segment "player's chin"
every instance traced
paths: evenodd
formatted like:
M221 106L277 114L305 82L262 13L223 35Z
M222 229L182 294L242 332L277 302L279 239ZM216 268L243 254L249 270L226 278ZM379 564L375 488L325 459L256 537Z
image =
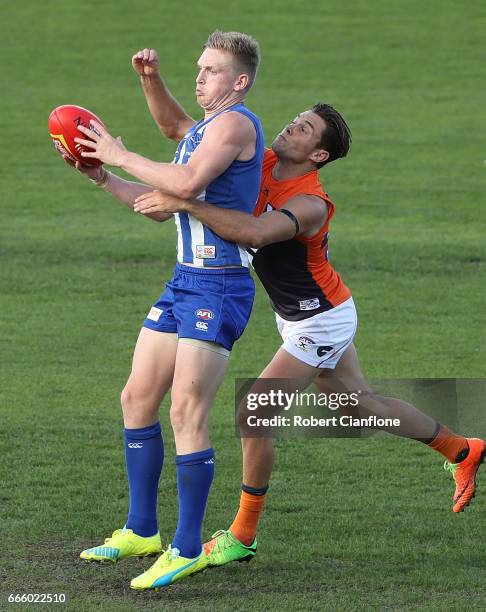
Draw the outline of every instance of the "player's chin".
M271 148L277 155L281 150L281 141L278 137L272 142L271 147Z

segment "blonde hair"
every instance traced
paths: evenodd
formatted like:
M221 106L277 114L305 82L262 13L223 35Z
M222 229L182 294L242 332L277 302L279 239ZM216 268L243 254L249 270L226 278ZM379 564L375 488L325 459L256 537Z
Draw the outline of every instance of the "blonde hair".
M218 30L210 34L206 43L204 44L203 49L214 49L228 52L234 57L241 68L247 73L249 78L248 89L252 86L255 79L260 60L260 51L258 42L252 37L246 34L238 32L225 32Z

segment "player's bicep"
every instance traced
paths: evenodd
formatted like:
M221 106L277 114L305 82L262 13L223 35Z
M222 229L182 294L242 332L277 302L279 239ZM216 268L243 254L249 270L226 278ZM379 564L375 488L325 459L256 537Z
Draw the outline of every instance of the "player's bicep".
M285 241L291 239L296 235L296 227L294 221L288 216L282 213L278 210L273 210L262 214L257 218L258 228L258 242L257 246L260 248L268 244Z
M191 171L191 185L196 195L206 187L209 183L222 174L238 157L242 150L246 146L251 135L249 131L246 118L240 115L243 121L238 117L234 117L235 113L229 113L227 116L223 115L214 120L206 129L203 139L190 158L187 166Z
M240 148L237 144L230 142L224 142L214 146L205 146L201 143L191 157L187 165L192 170L192 178L193 184L200 187L198 192L205 188L207 185L219 176L223 174L239 154Z
M298 234L313 233L317 232L325 222L327 218L328 210L326 202L317 196L304 195L293 198L286 203L284 208L291 212L295 217L299 226L298 230Z

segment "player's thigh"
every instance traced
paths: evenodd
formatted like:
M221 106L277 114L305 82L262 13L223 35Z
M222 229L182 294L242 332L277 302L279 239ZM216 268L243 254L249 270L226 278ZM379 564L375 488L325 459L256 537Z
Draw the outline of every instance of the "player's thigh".
M316 378L314 382L322 391L352 391L358 389L369 392L370 388L361 370L359 359L354 343L351 343L340 358L335 368L323 369Z
M290 394L305 390L315 378L318 372L317 368L305 363L288 353L284 348L280 348L270 362L255 380L249 385L241 388L238 398L238 407L236 419L242 437L249 436L252 430L248 428L248 422L249 410L257 410L257 416L264 418L271 418L281 413L282 407L280 400L272 399L269 404L267 398L283 397L283 394ZM250 409L250 402L254 406Z
M213 400L223 380L227 368L229 352L216 350L214 343L207 342L181 339L178 344L172 387L172 395L171 418L177 413L190 420L206 420Z
M292 355L283 348L280 348L269 363L264 369L259 376L260 379L266 378L283 379L288 379L300 381L300 385L308 386L313 379L315 378L319 371L316 367L303 362Z
M178 343L178 339L176 334L156 331L143 327L140 332L134 352L131 372L124 391L125 400L133 398L158 405L171 386L174 373Z

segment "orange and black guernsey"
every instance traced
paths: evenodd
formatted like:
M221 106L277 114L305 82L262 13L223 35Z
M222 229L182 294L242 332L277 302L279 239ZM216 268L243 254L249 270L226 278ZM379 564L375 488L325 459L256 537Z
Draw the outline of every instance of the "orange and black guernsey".
M287 241L270 244L259 249L254 254L252 264L257 274L269 295L274 310L284 319L292 321L299 321L336 307L352 295L339 275L332 267L328 259L328 244L329 224L336 208L322 187L317 170L295 178L279 181L272 178L272 171L278 159L273 151L265 150L260 194L253 216L258 216L268 211L282 208L291 199L300 195L310 195L319 197L326 202L328 209L328 216L322 227L311 237L298 236Z

